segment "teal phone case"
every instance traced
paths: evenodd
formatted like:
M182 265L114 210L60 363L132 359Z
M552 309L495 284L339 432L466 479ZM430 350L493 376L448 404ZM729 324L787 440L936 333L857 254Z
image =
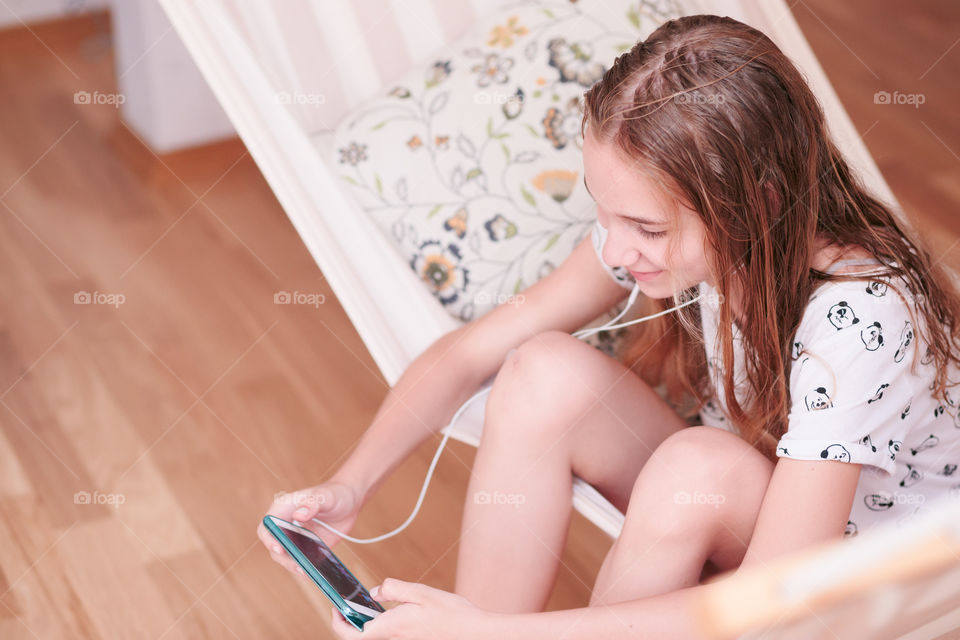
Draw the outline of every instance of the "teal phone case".
M362 631L365 622L374 619L370 616L353 609L330 584L285 533L273 520L281 521L298 529L309 531L296 524L268 515L263 518L263 522L268 531L278 540L283 547L297 562L351 624L358 629ZM364 591L366 595L372 597L362 584L325 544L324 547L340 564Z

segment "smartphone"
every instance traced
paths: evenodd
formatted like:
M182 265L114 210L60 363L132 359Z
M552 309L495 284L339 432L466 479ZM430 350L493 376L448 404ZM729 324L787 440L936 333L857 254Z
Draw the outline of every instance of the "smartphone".
M370 595L367 590L315 533L301 526L267 514L263 520L265 527L278 541L287 552L302 568L353 626L362 631L364 624L386 610Z

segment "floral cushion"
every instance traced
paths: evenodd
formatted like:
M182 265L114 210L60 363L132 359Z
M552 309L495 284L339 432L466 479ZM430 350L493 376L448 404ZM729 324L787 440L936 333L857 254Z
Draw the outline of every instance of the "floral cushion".
M530 0L508 4L437 54L426 68L414 69L397 84L352 112L335 130L332 161L360 205L389 236L433 294L456 317L468 322L502 303L514 301L524 289L554 269L591 230L596 210L583 185L580 127L584 91L596 82L616 57L669 18L682 15L687 4L672 0ZM595 333L593 344L612 354L615 337Z

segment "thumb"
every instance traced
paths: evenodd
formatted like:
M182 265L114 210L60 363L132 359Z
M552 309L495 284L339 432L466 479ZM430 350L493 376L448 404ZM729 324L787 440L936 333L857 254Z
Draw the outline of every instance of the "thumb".
M294 497L294 503L299 505L293 514L294 518L300 521L305 521L310 519L319 513L324 513L329 512L337 506L337 499L333 492L327 488L311 490L296 493Z
M407 582L392 578L386 578L381 585L376 586L371 590L371 594L380 602L390 602L422 604L427 597L430 588L425 585L418 583Z

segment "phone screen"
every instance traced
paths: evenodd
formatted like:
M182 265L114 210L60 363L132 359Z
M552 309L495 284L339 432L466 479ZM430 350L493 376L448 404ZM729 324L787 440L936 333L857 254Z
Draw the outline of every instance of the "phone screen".
M320 573L340 595L345 600L351 604L359 604L381 612L386 610L375 600L369 594L363 586L346 568L342 563L322 541L307 536L287 526L284 522L281 527L286 535L316 568Z

